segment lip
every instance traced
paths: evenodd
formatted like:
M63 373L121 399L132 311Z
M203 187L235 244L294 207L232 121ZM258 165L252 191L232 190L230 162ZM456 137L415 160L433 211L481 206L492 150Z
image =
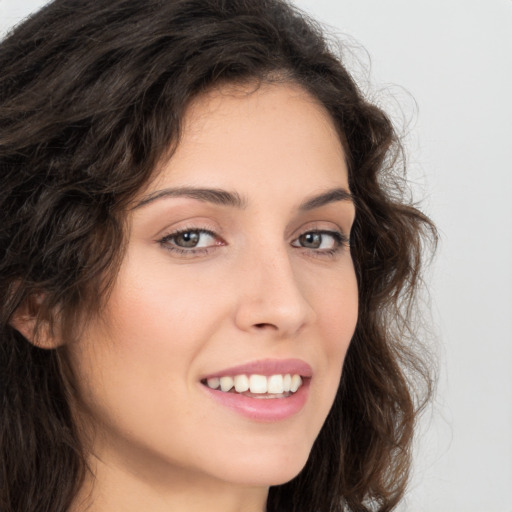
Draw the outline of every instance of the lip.
M304 361L299 359L263 359L220 370L202 377L201 380L217 377L227 376L248 375L255 374L267 376L278 374L297 374L303 377L311 378L313 374L312 367Z
M224 392L210 388L204 384L200 384L203 391L218 404L240 415L253 421L264 422L275 422L284 420L293 416L302 410L308 400L310 383L313 373L312 367L304 361L299 359L264 359L224 369L204 376L201 380L203 383L206 379L215 377L257 374L267 376L278 374L298 374L304 379L300 388L294 393L287 397L279 398L255 398L232 392Z
M306 404L309 393L310 378L304 380L302 385L296 392L285 398L253 398L241 394L211 389L205 385L201 385L202 389L214 400L220 405L229 409L242 416L254 421L263 422L275 422L284 420L293 416L299 412Z

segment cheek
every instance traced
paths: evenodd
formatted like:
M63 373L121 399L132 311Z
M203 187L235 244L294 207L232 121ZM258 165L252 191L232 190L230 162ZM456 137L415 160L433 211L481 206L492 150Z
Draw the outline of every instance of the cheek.
M160 261L154 265L144 261L139 265L128 266L125 273L121 274L110 302L109 317L115 319L112 323L116 333L115 338L123 337L125 342L131 339L137 346L141 343L147 347L156 346L166 347L171 351L183 352L188 348L193 352L195 344L208 335L206 326L212 324L201 320L217 316L214 283L210 283L199 275L189 275L185 272L170 272Z
M154 400L156 408L159 400L178 388L183 391L188 382L193 361L210 335L213 325L205 319L219 315L209 293L202 293L196 281L179 281L169 278L160 267L143 262L138 264L136 258L131 258L122 268L103 316L108 322L98 321L90 326L87 332L71 351L72 363L88 403L129 405L130 402L138 411L138 404Z
M317 348L323 351L326 369L324 377L330 381L325 386L337 389L346 353L355 330L358 317L358 293L357 282L351 265L339 279L332 279L316 293L317 326L321 333L322 346Z
M321 286L317 286L313 293L318 324L324 333L326 338L333 344L332 350L341 350L350 340L354 332L358 315L358 288L352 261L346 263L339 275L334 274L330 279L324 279Z
M134 251L121 270L104 316L109 320L105 332L92 336L92 343L97 345L92 358L85 356L84 361L91 360L88 371L92 372L91 382L103 384L96 394L100 401L116 402L121 400L114 394L122 394L121 401L130 402L124 405L139 410L139 403L153 404L153 409L159 409L160 403L168 403L171 396L184 397L195 384L200 357L226 318L226 301L219 300L218 282L204 273L170 272L169 266L161 258L156 262L140 260Z

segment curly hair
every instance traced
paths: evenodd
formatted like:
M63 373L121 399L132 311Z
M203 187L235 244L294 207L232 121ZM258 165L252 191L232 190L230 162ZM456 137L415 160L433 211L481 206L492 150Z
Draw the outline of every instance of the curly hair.
M22 303L37 312L37 325L47 324L72 339L86 320L101 311L123 257L126 238L125 224L127 204L153 177L156 164L178 145L183 116L191 99L223 83L283 81L298 84L321 102L334 120L348 160L349 182L356 206L356 218L351 237L351 248L359 289L359 319L346 358L336 399L302 472L290 482L270 488L267 511L384 512L394 508L405 492L411 460L411 445L416 417L431 393L432 379L424 354L417 352L411 318L421 274L422 253L425 242L437 240L434 224L405 198L400 141L386 113L367 101L316 23L283 0L55 0L9 33L0 45L0 215L0 509L5 512L66 512L77 493L85 472L85 456L70 410L73 382L63 369L60 349L44 350L30 343L9 324Z

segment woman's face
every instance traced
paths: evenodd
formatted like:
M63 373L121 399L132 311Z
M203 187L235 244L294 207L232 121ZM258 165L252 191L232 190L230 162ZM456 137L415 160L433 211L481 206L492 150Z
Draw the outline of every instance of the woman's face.
M83 404L80 418L95 429L92 451L104 465L118 468L152 481L170 479L177 483L196 479L254 486L266 486L286 482L301 470L335 397L347 348L355 328L358 302L355 274L347 241L355 212L350 196L343 149L329 116L306 92L294 85L264 85L257 89L226 87L197 98L188 109L179 148L137 200L129 215L130 231L126 254L102 319L93 321L79 340L69 346L69 354ZM239 391L227 391L233 382Z

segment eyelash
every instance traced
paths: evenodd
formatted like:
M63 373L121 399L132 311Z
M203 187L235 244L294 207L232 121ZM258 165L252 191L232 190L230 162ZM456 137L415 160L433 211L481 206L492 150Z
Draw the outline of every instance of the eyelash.
M313 249L305 247L292 245L294 247L306 249L312 255L316 257L334 257L345 247L350 247L350 240L345 234L339 231L320 229L310 229L300 234L293 242L297 241L302 236L310 234L317 234L323 236L329 236L333 238L335 244L333 248L329 249Z
M192 247L187 249L174 245L170 245L169 242L183 234L190 233L205 234L217 239L221 238L215 232L207 228L195 227L191 227L178 230L168 234L157 241L165 249L179 256L190 257L198 255L206 255L213 249L221 245L226 245L222 243L200 248L196 248ZM333 257L345 247L350 247L350 240L344 233L337 231L321 229L310 229L300 234L293 242L296 242L300 237L310 234L316 234L329 236L334 239L335 245L332 249L313 249L305 247L292 245L293 247L306 249L316 257Z
M210 235L212 238L219 239L219 236L213 231L207 228L192 227L178 230L168 234L161 238L158 242L162 247L171 252L180 256L187 256L191 257L195 255L206 255L211 249L225 244L221 244L200 248L182 248L178 246L169 244L170 241L186 233L196 233Z

